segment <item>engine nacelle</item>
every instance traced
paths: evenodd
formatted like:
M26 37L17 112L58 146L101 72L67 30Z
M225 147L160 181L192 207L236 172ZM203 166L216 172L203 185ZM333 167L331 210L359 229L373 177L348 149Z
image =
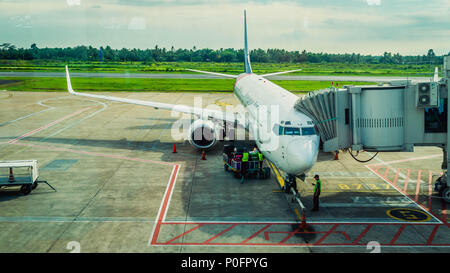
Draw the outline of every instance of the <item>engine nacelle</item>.
M217 131L215 126L213 122L209 121L201 120L200 119L193 122L190 127L188 131L187 139L189 140L190 144L199 149L207 149L212 147L216 144L218 137Z

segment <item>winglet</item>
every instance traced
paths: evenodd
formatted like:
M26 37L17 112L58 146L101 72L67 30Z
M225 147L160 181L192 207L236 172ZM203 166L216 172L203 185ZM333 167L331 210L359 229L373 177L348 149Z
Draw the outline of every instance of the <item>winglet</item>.
M73 89L72 88L69 72L67 64L65 67L66 69L66 74L67 88L70 94L71 92L72 94L75 93Z
M250 58L248 48L247 35L247 31L246 14L246 10L244 10L244 49L244 55L245 69L245 73L252 73L251 65L250 62Z

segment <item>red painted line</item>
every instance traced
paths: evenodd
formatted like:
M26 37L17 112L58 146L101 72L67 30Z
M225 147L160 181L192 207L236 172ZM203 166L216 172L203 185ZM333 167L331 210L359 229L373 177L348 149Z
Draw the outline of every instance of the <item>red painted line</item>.
M446 208L446 203L443 199L442 202L442 222L447 225L450 224L447 221L447 217L446 213L447 215Z
M432 246L445 247L450 247L450 244L434 244L430 245L422 244L396 244L395 247L409 246L414 247L428 247ZM170 246L205 246L205 243L171 243ZM248 243L244 245L247 246L275 246L279 247L281 245L277 243ZM240 243L209 243L208 246L245 246ZM283 244L283 246L292 246L311 247L315 247L318 245L312 244L290 243L288 244ZM345 243L341 244L322 244L319 246L355 246L355 244ZM380 246L391 246L393 245L387 244L380 244ZM154 245L166 245L168 244L162 243L157 243ZM365 246L365 244L359 244L356 246Z
M428 202L428 211L431 211L432 209L432 173L433 172L429 171L428 187L429 191Z
M267 225L255 233L245 240L240 243L244 244L247 243L249 241L260 234L262 232L267 229L271 226L271 224L267 224ZM267 238L266 240L268 240Z
M32 135L43 130L55 125L67 119L77 115L93 107L86 107L86 108L79 110L73 113L63 117L50 123L39 128L38 128L26 133L23 135L7 142L10 144L13 144L20 140L24 138Z
M384 166L379 166L374 169L373 170L378 173L379 173L378 170L382 167ZM373 166L372 164L371 168Z
M438 229L441 225L435 225L434 229L433 230L428 239L426 244L429 245L431 245L432 242Z
M299 227L301 226L297 227L295 231L291 232L289 232L289 233L284 239L279 242L280 245L287 241L288 240L295 234L298 232L301 227Z
M335 233L342 234L349 242L351 240L347 233L344 231L337 231L333 233Z
M275 222L271 223L265 222L163 222L164 225L174 225L195 224L199 224L201 223L205 225L221 225L219 224L226 225L234 224L241 225L261 225L265 224L276 225L292 225L296 223L292 222L286 223ZM365 225L363 226L372 225L379 225L383 226L385 225L389 226L393 225L397 226L404 225L404 223L393 222L391 223L385 222L387 223L381 223L361 222L341 222L337 223L309 223L307 224L320 226L325 225L336 225L334 224L342 225ZM434 226L437 223L419 223L421 224L412 223L408 224L409 225L416 225L425 226L430 225Z
M409 180L410 174L410 169L408 169L406 177L404 184L404 187L403 192L406 193L407 193L407 188Z
M249 238L253 238L263 232L266 240L269 240L269 233L282 233L284 234L289 233L289 237L282 240L283 244L279 243L249 243L247 238L244 242L211 243L212 237L206 245L205 242L177 242L173 239L168 243L155 243L152 245L196 245L203 246L207 245L212 246L218 246L222 245L227 246L295 246L318 246L318 243L322 246L363 246L366 244L359 244L359 242L368 231L370 228L369 226L377 225L380 226L386 226L389 224L375 224L367 225L364 231L351 243L324 243L326 244L321 243L329 234L336 233L342 233L348 240L347 235L339 231L335 232L334 229L336 229L338 225L334 225L329 231L317 232L299 232L298 229L294 232L278 231L264 231L272 224L267 224L261 229ZM437 232L437 226L442 226L442 224L428 224L434 227L432 234L428 239L427 243L413 244L395 244L396 241L405 228L411 224L401 224L397 223L394 225L401 225L399 229L390 243L380 244L383 246L416 246L420 247L439 246L443 246L448 247L450 244L432 244L432 240ZM298 233L314 233L312 234L326 233L319 242L314 244L290 243L285 243L292 235ZM233 225L214 237L217 237L233 228ZM247 225L252 223L235 223L234 226L239 225ZM172 223L161 223L164 224L174 224ZM202 225L208 225L206 222ZM178 223L182 225L186 223ZM320 226L324 224L316 224ZM176 237L181 237L180 235Z
M400 168L397 168L395 176L393 182L392 180L393 185L396 185L400 171Z
M386 170L383 176L385 178L386 178L390 170L390 167L386 167Z
M367 226L363 231L353 242L353 244L357 244L367 233L373 225L371 224Z
M204 224L199 224L198 226L194 227L187 231L181 234L166 242L165 244L169 244L174 241L180 238L197 229L201 227Z
M175 179L179 169L179 165L175 165L173 170L172 173L169 185L163 200L163 204L160 210L156 225L157 225L154 232L151 244L155 244L157 240L161 226L163 218L165 214L167 207L170 194L172 192Z
M406 227L406 226L404 223L399 229L396 234L395 234L393 238L389 244L389 245L393 245L399 237L403 231Z
M237 226L237 224L233 224L233 225L219 233L207 240L202 244L207 244L218 237L229 231L235 227Z
M335 224L324 236L315 243L313 244L315 245L319 245L322 241L326 239L326 237L330 235L339 225L340 224Z
M420 170L419 169L418 174L416 185L415 199L414 199L416 203L419 201L419 196L421 184L421 175L422 171Z

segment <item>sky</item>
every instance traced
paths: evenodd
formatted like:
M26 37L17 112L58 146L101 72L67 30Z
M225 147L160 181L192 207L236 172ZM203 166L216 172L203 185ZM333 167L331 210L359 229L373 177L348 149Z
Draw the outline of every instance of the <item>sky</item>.
M243 9L247 10L248 37L249 48L275 48L302 51L336 53L355 53L381 55L385 52L399 53L403 55L425 55L430 48L438 55L448 54L450 50L450 0L300 0L294 1L282 0L278 1L262 0L247 1L231 0L98 0L0 0L0 44L8 42L20 47L29 48L31 44L36 43L38 47L71 47L79 45L90 45L97 47L109 45L113 48L154 48L156 44L160 47L189 48L243 48Z

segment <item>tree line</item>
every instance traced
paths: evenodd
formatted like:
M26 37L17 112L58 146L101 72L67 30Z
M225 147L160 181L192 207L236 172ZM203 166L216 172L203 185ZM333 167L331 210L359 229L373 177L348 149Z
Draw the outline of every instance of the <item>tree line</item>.
M157 62L175 62L179 61L188 62L243 62L244 54L242 49L226 48L228 49L197 49L195 46L191 49L175 49L173 46L169 49L157 47L157 45L151 49L113 49L109 46L97 48L90 46L80 46L61 48L38 48L37 44L33 44L28 48L18 48L10 43L4 43L0 45L0 59L15 60L55 60L89 62L142 62L146 63ZM442 64L443 60L443 56L436 56L433 49L429 49L427 54L414 56L403 56L398 53L393 54L387 51L382 56L363 55L354 53L336 54L307 52L306 50L301 51L289 51L282 49L255 49L250 51L251 62L272 63L300 63L304 62L317 63L325 62L342 63L369 64L410 64L425 63Z

